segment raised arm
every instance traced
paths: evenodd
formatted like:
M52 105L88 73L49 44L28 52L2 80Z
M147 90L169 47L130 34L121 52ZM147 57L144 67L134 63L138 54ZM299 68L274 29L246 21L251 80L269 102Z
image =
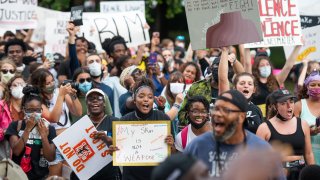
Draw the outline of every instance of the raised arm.
M298 89L302 88L304 84L304 79L305 81L308 65L308 61L309 63L310 59L305 59L301 62L303 63L303 67L301 72L300 73L298 80Z
M229 87L228 72L228 49L227 47L223 47L222 50L221 57L218 69L218 75L219 81L218 85L219 91L219 95L224 92L230 89Z
M70 66L71 74L73 74L76 69L80 67L79 61L77 56L76 49L75 41L76 37L76 32L78 31L78 27L77 27L72 23L69 22L67 26L67 31L69 35L68 38L68 47L70 62Z
M250 50L249 48L245 48L244 51L244 68L245 72L252 74L252 68L251 59Z

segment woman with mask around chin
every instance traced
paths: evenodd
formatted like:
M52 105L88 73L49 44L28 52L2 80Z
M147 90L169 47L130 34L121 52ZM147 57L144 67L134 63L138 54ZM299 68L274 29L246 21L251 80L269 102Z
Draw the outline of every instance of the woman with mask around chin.
M188 120L189 124L189 125L183 128L182 131L177 134L175 140L175 147L178 151L183 152L185 148L193 139L202 134L208 131L212 131L212 127L210 122L209 121L209 103L204 96L194 96L190 98L189 97L185 107L187 112L186 113L186 117L184 117Z
M311 137L311 141L315 159L316 163L316 164L320 164L320 150L319 145L320 137L319 132L320 134L320 124L316 122L318 118L319 120L320 114L319 108L320 106L320 76L319 71L314 71L310 73L310 74L305 80L302 88L298 95L299 101L295 103L295 109L294 113L296 117L299 117L307 122L310 128Z
M16 66L14 62L8 58L4 58L6 59L1 60L0 65L0 84L0 98L1 100L4 96L4 94L3 94L6 87L6 85L13 76L14 78L16 71Z
M88 91L92 89L93 87L92 83L92 79L89 72L86 68L77 68L79 69L75 70L73 77L73 83L74 81L77 85L77 95L82 107L82 115L80 116L76 116L72 114L69 115L71 115L70 118L71 124L73 124L79 120L79 119L85 115L87 115L87 108L85 100L85 97ZM112 116L112 110L111 105L107 96L105 96L105 100L104 102L105 106L105 111L106 115Z
M280 147L278 149L282 155L283 167L286 171L288 180L294 180L299 179L299 175L302 168L307 165L311 165L315 163L311 145L310 136L310 129L308 123L303 119L295 117L294 114L295 109L294 106L294 102L295 96L291 95L289 91L285 89L280 89L275 91L267 97L270 104L271 109L269 112L273 115L272 118L260 125L257 131L257 136L258 136L267 141L273 143L280 143ZM289 148L286 152L286 145ZM276 150L278 148L274 146Z

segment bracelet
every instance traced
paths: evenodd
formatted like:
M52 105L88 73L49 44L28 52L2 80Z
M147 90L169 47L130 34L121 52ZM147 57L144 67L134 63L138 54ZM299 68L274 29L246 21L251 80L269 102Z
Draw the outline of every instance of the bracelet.
M178 109L179 110L181 106L178 104L174 103L173 106L174 107Z
M70 95L72 100L76 100L77 99L77 95Z
M159 79L164 77L163 73L162 73L158 76L157 76Z

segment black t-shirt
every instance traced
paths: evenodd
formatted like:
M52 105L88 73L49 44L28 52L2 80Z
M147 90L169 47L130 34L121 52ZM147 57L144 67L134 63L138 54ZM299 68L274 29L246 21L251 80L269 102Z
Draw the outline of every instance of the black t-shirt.
M150 180L151 178L151 174L154 167L152 166L124 166L123 169L123 180ZM135 121L154 120L170 120L170 119L166 114L162 112L157 110L153 110L153 112L147 117L143 119L139 119L136 115L135 111L133 112L131 112L124 116L119 120L124 121Z
M26 146L30 147L31 149L31 165L32 169L28 172L26 173L28 177L28 179L36 179L36 180L44 178L49 173L47 160L43 157L42 147L42 143L40 135L38 132L36 133L34 128L34 130L30 132L28 142L27 140ZM26 125L25 121L22 121L21 128L18 133L17 131L18 121L15 121L10 124L6 132L6 133L5 137L9 140L12 135L16 135L20 138L24 132ZM53 126L49 126L49 131L48 140L50 144L53 144L52 140L56 137L56 132L54 127ZM12 159L16 164L20 165L21 161L22 158L25 152L25 148L22 153L18 156L12 155Z
M257 91L253 96L252 100L253 104L258 105L264 104L266 103L266 99L267 97L271 92L269 91L266 83L261 83L259 80L258 82Z
M260 124L262 124L263 120L262 112L261 112L260 108L256 106L256 105L251 102L249 102L248 105L248 109L246 117L246 122L244 124L245 129L246 129L255 134Z
M60 64L58 72L58 76L62 75L67 76L67 79L72 79L73 74L72 76L70 66L70 60L66 60L66 61L61 62L61 64Z

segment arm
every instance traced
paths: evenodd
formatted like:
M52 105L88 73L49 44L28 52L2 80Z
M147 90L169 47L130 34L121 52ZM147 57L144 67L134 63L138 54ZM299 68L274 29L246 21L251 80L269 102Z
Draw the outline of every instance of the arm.
M79 61L77 57L75 42L77 29L75 25L74 24L69 22L67 26L67 31L69 35L68 38L68 47L70 62L70 66L71 74L74 74L74 71L79 67L80 67Z
M223 92L224 92L230 89L229 85L228 74L228 49L225 47L223 47L220 61L218 69L218 75L219 81L218 85L219 91L219 95Z
M310 130L309 126L306 121L302 120L301 119L302 127L305 137L305 147L304 158L306 161L308 166L309 165L315 164L314 156L311 145Z
M29 29L27 32L25 37L24 40L25 43L29 43L33 34L34 30L35 29Z
M256 135L266 141L269 141L271 134L271 133L266 123L262 123L258 128L257 133L256 131Z
M301 100L297 102L294 104L294 116L296 117L300 117L302 105L301 104Z
M191 45L191 43L190 43L187 50L185 60L184 62L190 62L194 59L192 58L193 56L193 51Z
M298 80L298 87L302 88L304 84L304 79L305 81L308 65L309 59L305 59L304 61L303 59L303 67L301 72L300 73Z
M183 98L184 98L182 93L180 93L176 96L175 101L175 103L173 103L177 105L177 107L176 106L172 106L169 111L166 112L166 114L171 118L169 119L173 121L176 117L178 114L180 108L179 109L178 106L180 107L181 104L183 100Z
M68 107L71 113L72 114L76 116L81 116L82 114L82 106L79 100L76 95L72 95L72 96L68 94L65 96L65 100Z
M138 45L137 55L135 59L134 60L134 65L138 65L137 66L141 64L139 63L141 63L144 51L145 45L140 45L139 47Z
M243 65L237 60L235 58L233 65L233 69L235 74L239 74L240 73L245 72Z
M50 163L50 161L54 161L55 157L55 148L54 144L50 144L48 139L49 131L49 127L46 127L44 123L40 120L37 127L40 135L41 137L43 151L43 155Z
M276 76L276 78L278 82L279 85L282 85L286 79L290 71L295 63L296 57L297 57L300 50L302 46L300 45L297 46L296 45L293 51L290 55L284 66L281 71L279 75Z
M247 47L244 51L244 66L245 72L247 72L251 74L252 74L252 67L251 60L250 49L248 48Z
M239 44L241 45L238 45L240 56L240 61L243 66L245 66L245 51L244 44Z

